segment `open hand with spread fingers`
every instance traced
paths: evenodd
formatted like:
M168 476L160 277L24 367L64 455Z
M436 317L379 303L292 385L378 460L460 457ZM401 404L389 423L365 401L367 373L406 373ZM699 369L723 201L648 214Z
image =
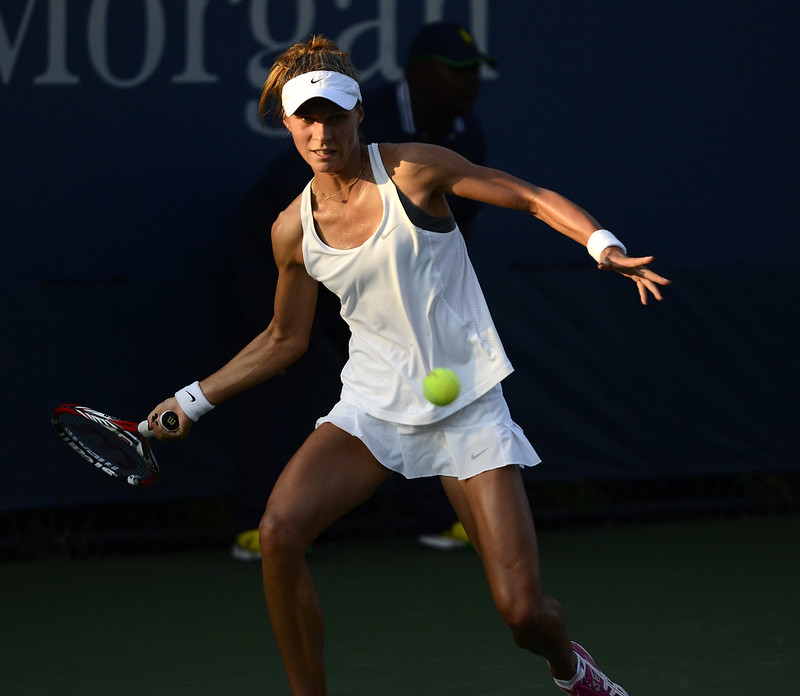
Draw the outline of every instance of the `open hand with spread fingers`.
M649 268L654 259L653 255L641 257L629 257L616 247L608 247L602 254L598 264L599 270L613 271L630 278L637 284L640 300L643 305L648 304L648 292L657 300L663 300L659 287L671 284L670 280L656 273Z

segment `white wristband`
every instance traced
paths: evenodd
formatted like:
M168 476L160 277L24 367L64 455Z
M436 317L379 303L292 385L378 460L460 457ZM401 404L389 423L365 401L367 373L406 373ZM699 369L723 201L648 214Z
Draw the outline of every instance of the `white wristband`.
M610 232L604 229L600 229L592 233L587 242L587 252L599 263L601 254L605 249L612 246L620 248L623 253L627 253L626 247Z
M203 415L210 411L215 407L207 399L201 389L198 380L192 384L187 386L175 393L175 397L184 412L194 423Z

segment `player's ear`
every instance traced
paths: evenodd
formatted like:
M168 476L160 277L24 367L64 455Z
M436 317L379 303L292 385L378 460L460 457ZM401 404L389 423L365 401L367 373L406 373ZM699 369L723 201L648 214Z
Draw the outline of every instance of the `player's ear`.
M358 111L357 126L360 126L364 118L365 114L363 106L359 101L358 107Z

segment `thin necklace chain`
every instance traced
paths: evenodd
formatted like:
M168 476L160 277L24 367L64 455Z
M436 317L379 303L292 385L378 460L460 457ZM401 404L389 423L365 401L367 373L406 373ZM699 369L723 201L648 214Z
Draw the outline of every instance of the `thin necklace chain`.
M341 189L332 194L327 196L321 195L312 188L312 190L316 196L322 200L329 200L342 193L346 191L356 184L361 178L363 171L365 160L363 153L362 154L361 166L357 175L351 182Z

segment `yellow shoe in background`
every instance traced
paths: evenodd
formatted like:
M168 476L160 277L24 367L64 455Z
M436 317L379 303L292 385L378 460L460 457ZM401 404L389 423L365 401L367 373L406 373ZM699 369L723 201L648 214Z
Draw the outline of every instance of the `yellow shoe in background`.
M430 548L440 550L451 550L465 548L471 546L468 535L461 522L457 521L448 529L439 534L427 535L420 535L417 540L421 545Z
M231 556L234 560L245 561L260 561L261 557L259 541L259 529L251 529L243 532L237 535L231 548Z
M241 533L236 536L230 552L231 556L234 560L249 562L250 561L260 561L261 559L259 536L259 529L252 529ZM306 555L309 555L311 551L310 545L306 551Z

